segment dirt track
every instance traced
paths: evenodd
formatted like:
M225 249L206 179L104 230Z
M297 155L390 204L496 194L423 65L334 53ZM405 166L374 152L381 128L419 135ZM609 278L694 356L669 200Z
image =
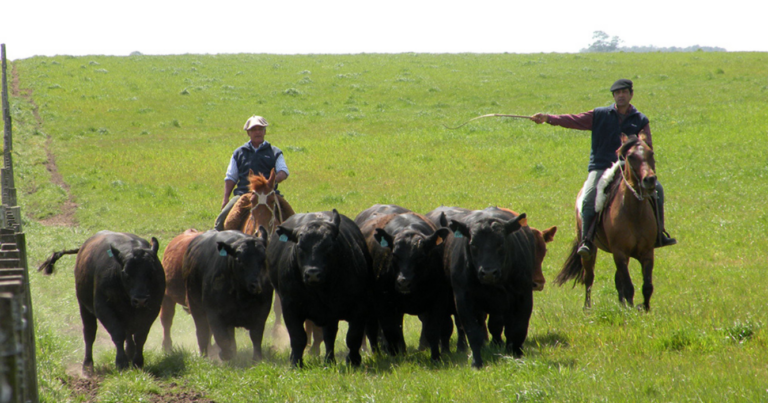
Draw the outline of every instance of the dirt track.
M55 156L52 151L52 139L50 135L46 135L45 150L47 157L46 167L51 176L51 183L64 189L67 195L67 200L61 207L60 213L40 221L41 224L48 226L67 226L71 227L76 225L75 214L77 206L71 193L69 185L64 181L56 166ZM12 67L11 90L11 94L16 97L20 97L27 101L31 106L33 115L35 119L35 130L42 130L43 121L39 113L39 107L34 101L32 89L27 88L21 89L18 72L15 63Z

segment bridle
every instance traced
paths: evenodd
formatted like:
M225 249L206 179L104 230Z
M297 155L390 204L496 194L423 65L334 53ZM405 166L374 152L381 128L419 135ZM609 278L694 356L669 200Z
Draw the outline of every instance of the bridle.
M654 192L646 193L641 186L639 192L631 185L627 179L625 174L622 172L622 179L624 183L630 190L636 198L640 201L644 201L645 197L650 197ZM629 171L629 175L636 179L637 186L640 186L641 181L639 175L636 174L632 168L631 164L627 162L626 157L623 159L621 159L621 163L625 166L625 169Z
M251 212L249 220L254 220L253 213L255 209L262 205L268 209L270 213L270 219L267 230L269 234L273 233L278 223L275 221L277 216L280 220L282 217L282 213L278 199L274 189L266 194L256 192L255 190L250 192L257 196L258 200L253 206L250 211ZM275 195L274 203L274 207L270 206L268 202L268 197L274 195ZM275 210L277 210L277 215L275 214Z

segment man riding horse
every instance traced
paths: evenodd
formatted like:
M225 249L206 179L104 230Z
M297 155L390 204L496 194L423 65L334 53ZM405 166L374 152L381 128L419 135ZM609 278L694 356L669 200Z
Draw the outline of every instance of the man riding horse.
M277 184L287 179L289 172L282 151L264 139L268 123L262 116L252 116L246 121L244 128L250 140L234 151L228 167L225 179L224 197L222 203L222 210L215 222L215 228L220 231L224 229L224 223L228 215L240 196L249 192L250 181L249 176L250 171L258 175L259 173L268 178L272 170L276 170L275 184L274 188L277 192ZM229 198L234 189L234 197ZM278 197L282 199L278 192Z
M592 248L597 218L595 203L597 192L597 185L605 170L618 160L616 151L622 145L621 134L636 135L644 133L647 144L652 147L649 119L630 104L633 94L633 82L628 79L619 79L610 88L616 103L612 106L596 108L590 111L578 114L551 115L540 113L533 115L530 119L539 124L544 123L574 129L592 131L590 160L588 168L589 174L584 186L583 202L581 208L582 229L581 234L581 243L577 252L581 256L585 258L589 256ZM673 245L678 242L669 236L664 227L664 195L661 183L656 181L656 203L654 203L659 232L656 247Z

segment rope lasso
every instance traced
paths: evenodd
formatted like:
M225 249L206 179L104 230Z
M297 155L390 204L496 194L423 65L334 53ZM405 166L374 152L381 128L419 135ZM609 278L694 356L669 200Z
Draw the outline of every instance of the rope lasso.
M454 127L450 127L444 124L442 125L448 129L452 130L457 129L464 126L469 123L475 120L488 117L509 117L514 118L531 119L531 117L529 116L520 115L504 114L486 114L488 115L484 115L476 117L458 126Z

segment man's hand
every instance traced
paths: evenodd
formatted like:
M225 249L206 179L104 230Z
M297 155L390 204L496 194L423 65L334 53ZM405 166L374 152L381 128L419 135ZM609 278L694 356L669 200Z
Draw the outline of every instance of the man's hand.
M534 115L529 118L537 124L548 123L548 114L538 113Z

